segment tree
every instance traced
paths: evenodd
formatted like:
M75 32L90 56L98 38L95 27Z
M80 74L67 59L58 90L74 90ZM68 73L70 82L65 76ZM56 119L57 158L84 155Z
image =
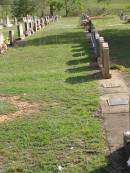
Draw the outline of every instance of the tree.
M107 6L109 4L111 0L98 0L96 1L100 3L101 2L105 3L104 4L104 9L106 4Z
M55 0L50 0L49 7L50 5L50 15L53 16L55 11L57 10L60 11L61 7L62 9L63 3L61 1Z
M18 18L20 19L28 14L33 14L34 10L35 12L36 6L36 5L34 1L30 0L14 0L13 3L12 10L12 14Z
M81 12L83 3L85 3L85 1L83 0L63 0L64 2L65 10L65 14L66 18L70 13L74 12L73 13L77 12Z

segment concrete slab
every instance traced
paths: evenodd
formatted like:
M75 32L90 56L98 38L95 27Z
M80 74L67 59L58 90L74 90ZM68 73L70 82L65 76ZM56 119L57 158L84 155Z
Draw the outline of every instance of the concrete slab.
M112 74L112 78L110 79L103 79L99 81L99 90L101 94L105 94L116 93L127 93L129 92L128 89L127 85L126 85L121 73L119 71L115 70L116 71L111 70L110 73Z
M121 105L122 104L117 104L116 106L110 105L108 104L108 100L116 98L119 98L123 100L129 100L129 95L127 94L121 94L123 93L116 95L115 94L111 94L105 95L100 97L100 105L102 114L106 114L119 113L125 113L129 112L129 104L125 104Z
M105 82L101 85L105 88L114 88L121 87L121 84L120 83L110 82L106 82L105 84Z
M114 106L125 105L129 105L129 99L123 98L118 98L118 96L115 98L109 98L108 101L108 105L110 106Z
M124 131L128 131L129 129L129 113L123 113L125 114L121 113L123 114L109 114L111 115L105 114L103 115L104 121L104 125L106 129L108 143L110 148L111 148L111 152L112 152L119 148L123 146L123 135Z

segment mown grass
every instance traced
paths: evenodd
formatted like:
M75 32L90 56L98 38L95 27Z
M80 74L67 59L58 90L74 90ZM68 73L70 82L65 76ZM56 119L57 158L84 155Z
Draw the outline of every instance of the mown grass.
M11 122L5 122L0 124L0 167L3 172L45 173L55 173L59 172L58 167L60 166L64 168L62 172L67 173L99 173L103 171L106 171L107 161L105 157L105 138L102 126L100 120L95 117L95 112L98 106L98 94L96 88L97 81L99 77L98 71L90 66L90 65L93 60L88 44L85 38L85 33L79 26L79 18L65 18L67 19L62 19L57 23L50 25L42 31L29 38L22 46L13 49L9 49L8 53L0 57L0 95L19 95L30 102L37 102L40 106L40 112L34 114L29 117L18 119Z
M110 47L111 63L114 64L122 65L128 69L129 71L130 67L130 63L129 56L130 58L130 53L129 49L130 45L129 39L130 35L130 24L123 24L123 23L119 18L115 16L113 19L100 20L94 21L94 23L96 27L99 31L102 36L104 36L105 40L106 41L108 42Z

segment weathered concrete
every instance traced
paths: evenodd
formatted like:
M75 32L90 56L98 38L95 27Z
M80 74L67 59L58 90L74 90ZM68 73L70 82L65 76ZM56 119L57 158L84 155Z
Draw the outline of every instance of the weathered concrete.
M112 77L111 79L104 79L99 81L99 91L101 94L100 99L100 103L101 113L106 131L107 138L109 150L109 154L113 169L114 170L110 172L113 173L125 173L130 172L130 170L127 169L126 164L126 160L123 140L123 134L124 132L129 130L130 117L129 114L129 104L121 104L113 106L109 106L108 100L111 98L120 98L127 99L129 102L129 91L121 73L121 72L117 71L111 71Z

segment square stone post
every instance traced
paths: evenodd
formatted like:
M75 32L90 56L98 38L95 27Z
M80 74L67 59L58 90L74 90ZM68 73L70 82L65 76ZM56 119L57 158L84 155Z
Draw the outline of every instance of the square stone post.
M109 51L109 47L107 42L103 42L105 43L102 43L102 47L103 59L103 65L102 70L103 78L107 79L111 78L110 71L110 58Z
M103 64L103 60L102 49L102 45L104 42L104 37L99 37L99 52L98 63L100 68L102 68Z

